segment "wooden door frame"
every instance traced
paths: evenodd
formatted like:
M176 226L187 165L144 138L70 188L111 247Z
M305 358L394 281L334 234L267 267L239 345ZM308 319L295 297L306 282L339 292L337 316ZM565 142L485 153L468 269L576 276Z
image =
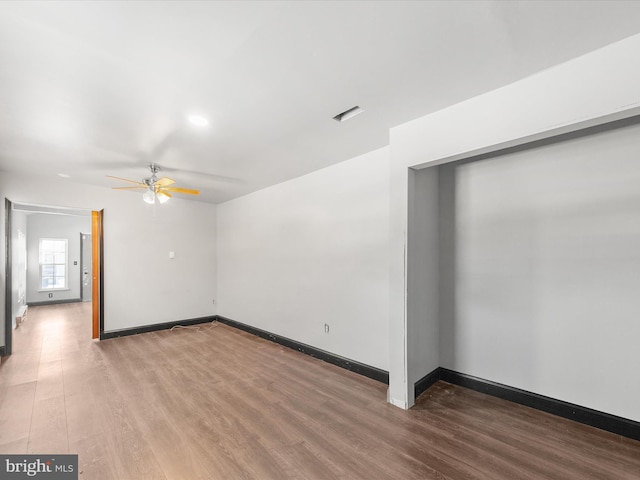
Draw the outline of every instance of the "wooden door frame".
M103 236L103 216L104 210L91 212L92 255L92 339L101 339L104 332L104 310L103 271L104 264L103 257L103 247L104 243Z

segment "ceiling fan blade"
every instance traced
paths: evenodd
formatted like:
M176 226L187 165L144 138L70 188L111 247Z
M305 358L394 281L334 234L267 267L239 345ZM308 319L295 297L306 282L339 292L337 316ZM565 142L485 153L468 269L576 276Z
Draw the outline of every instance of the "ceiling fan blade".
M111 176L107 176L107 178L110 178L136 184L142 186L146 186L147 185L141 182L131 180L119 177Z
M160 189L157 191L157 195L160 195L165 196L171 198L172 196L167 192L162 189Z
M165 187L174 184L175 182L174 180L166 177L165 177L158 179L155 183L155 185L161 187Z
M197 195L201 192L198 190L188 189L176 187L163 187L159 190L163 191L167 191L186 194Z
M112 189L120 190L133 189L146 189L148 188L145 184L144 186L140 186L124 187L113 187Z

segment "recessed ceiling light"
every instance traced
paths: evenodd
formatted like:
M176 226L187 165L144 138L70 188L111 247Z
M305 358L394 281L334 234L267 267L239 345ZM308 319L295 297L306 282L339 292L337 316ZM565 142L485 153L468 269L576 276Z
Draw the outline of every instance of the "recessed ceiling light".
M358 106L355 106L333 117L333 119L339 122L343 122L350 119L363 112L364 110Z
M58 176L64 178L70 178L70 175L63 173L58 173Z
M193 114L188 116L188 122L197 127L204 127L208 125L208 120L204 117L200 115Z

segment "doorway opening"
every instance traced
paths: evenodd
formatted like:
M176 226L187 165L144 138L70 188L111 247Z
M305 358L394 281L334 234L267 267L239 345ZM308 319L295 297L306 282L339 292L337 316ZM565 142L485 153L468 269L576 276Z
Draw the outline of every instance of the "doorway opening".
M91 302L92 320L92 338L98 338L103 330L102 285L102 211L15 203L5 198L6 266L5 291L5 345L3 354L10 355L13 349L13 331L24 318L29 306L34 306L81 302Z

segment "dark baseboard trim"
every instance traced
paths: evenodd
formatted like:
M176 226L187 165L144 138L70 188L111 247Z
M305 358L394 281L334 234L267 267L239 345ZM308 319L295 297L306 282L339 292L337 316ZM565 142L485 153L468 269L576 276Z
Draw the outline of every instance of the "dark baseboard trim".
M441 369L442 368L438 367L423 377L414 384L414 398L416 399L425 391L434 384L441 379Z
M101 332L100 336L100 340L105 340L120 337L140 334L163 330L170 329L176 326L188 326L212 322L216 320L216 316L208 316L206 317L202 317L177 321L168 322L138 327L119 330L105 332Z
M40 306L54 305L59 304L77 303L81 303L82 299L78 298L76 299L66 299L46 301L36 302L29 302L28 301L27 306L31 307Z
M340 367L386 384L389 384L389 372L342 357L320 349L298 342L294 340L271 333L249 325L238 322L222 316L216 316L219 322L244 331L303 353Z
M445 381L454 384L542 411L629 438L640 441L640 422L635 421L567 402L476 377L464 374L440 367L415 383L416 399L418 395L418 389L426 385L429 380L432 384L439 380Z

